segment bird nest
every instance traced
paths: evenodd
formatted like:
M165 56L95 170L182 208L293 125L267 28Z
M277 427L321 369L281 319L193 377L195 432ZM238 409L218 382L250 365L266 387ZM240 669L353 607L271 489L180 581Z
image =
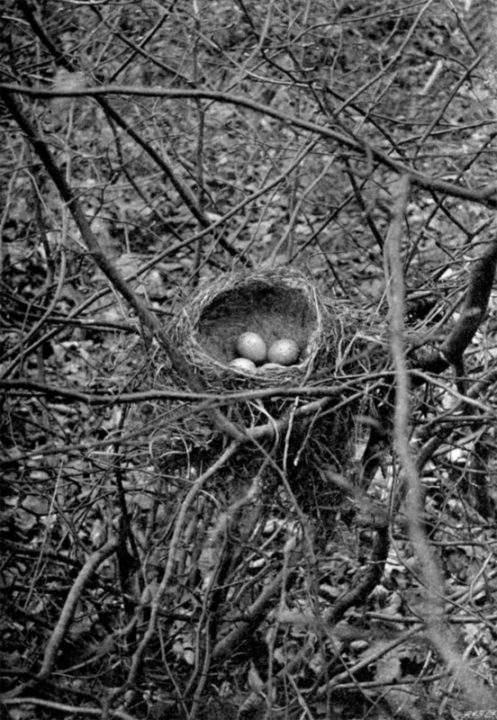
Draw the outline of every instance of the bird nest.
M314 285L307 276L296 270L280 269L268 271L229 274L202 288L184 307L174 331L183 355L190 365L203 379L209 389L214 387L261 386L287 382L294 382L311 374L318 355L335 337L339 324L330 317L325 319L325 312ZM230 362L237 357L236 340L244 332L254 332L260 335L268 348L275 340L286 338L294 340L299 348L297 362L291 366L269 367L251 372L231 367Z
M220 493L236 494L259 473L264 462L263 483L273 498L277 497L284 477L303 511L328 527L339 503L336 487L330 487L321 468L344 472L351 466L353 443L359 432L360 417L369 414L366 389L361 399L360 378L352 388L349 375L368 371L371 357L368 334L358 332L361 314L344 303L324 303L311 278L298 270L283 269L228 274L200 288L182 307L170 330L171 339L206 392L212 393L218 406L231 422L249 434L226 467L215 474L216 496ZM186 476L182 463L189 467L204 467L220 456L226 440L211 427L211 418L194 399L181 403L162 404L161 413L165 422L157 423L150 438L155 464L169 478ZM280 338L291 338L298 344L299 354L295 365L245 372L229 366L236 356L236 339L248 330L260 334L268 345ZM185 379L168 368L156 375L156 387L185 388ZM331 383L339 388L334 397L320 394L320 388ZM261 397L256 391L265 389L271 394ZM237 398L226 398L226 394L241 393Z

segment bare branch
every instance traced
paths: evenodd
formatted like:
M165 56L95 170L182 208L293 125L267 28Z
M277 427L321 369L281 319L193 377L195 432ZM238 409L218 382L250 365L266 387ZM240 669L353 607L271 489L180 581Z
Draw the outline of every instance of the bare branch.
M461 375L464 353L484 319L493 285L497 263L497 237L489 241L487 249L481 257L474 262L470 275L462 309L458 318L452 330L439 349L427 353L417 352L412 353L412 362L414 366L431 372L440 373L450 365L454 365Z
M460 316L454 328L441 347L441 352L450 364L456 365L460 363L464 352L470 343L484 318L493 284L497 262L497 237L489 242L487 250L474 264L470 274L469 282Z
M156 316L150 312L141 298L131 289L115 266L111 263L101 248L87 220L75 195L57 166L47 145L23 114L15 98L9 93L5 93L0 90L0 94L9 110L40 158L63 199L67 204L83 240L96 264L129 304L133 307L141 321L160 341L171 361L173 366L185 379L192 389L201 391L200 384L181 355L170 340ZM240 441L245 435L218 410L211 410L211 416L217 429Z
M412 184L425 189L464 199L493 208L497 207L496 189L492 187L475 190L424 174L400 161L396 160L382 150L371 145L366 141L277 110L269 106L251 100L247 97L205 89L198 90L171 88L121 86L113 85L66 90L49 90L41 88L33 88L14 84L0 83L0 91L42 98L71 97L97 97L107 95L127 95L147 97L160 97L170 99L189 99L194 100L205 99L240 106L283 122L287 125L312 132L326 140L330 140L357 152L366 157L370 156L383 165L401 175L408 174Z
M169 159L165 153L160 154L136 132L132 125L123 118L120 113L116 111L104 97L100 97L96 100L106 114L138 144L161 169L172 184L187 208L203 228L208 228L210 223L204 212L198 205L194 195L190 189L175 172ZM79 68L58 48L56 43L49 37L27 0L19 0L19 4L34 32L52 55L56 63L68 71L73 73ZM239 255L220 235L217 240L221 246L232 256Z
M94 572L104 560L117 550L118 546L118 540L112 539L107 542L100 548L90 556L78 575L67 597L58 621L53 631L45 649L44 656L41 668L37 675L37 679L41 680L47 677L50 673L56 658L57 652L63 640L73 616L77 603L81 596L82 591Z
M7 707L24 706L31 706L43 708L61 713L72 715L80 715L89 717L102 718L102 709L82 706L75 706L63 703L53 701L42 698L30 697L24 697L22 698L2 698L2 704ZM136 717L122 710L118 710L108 709L109 717L121 720L136 720Z
M467 699L476 709L488 709L496 705L491 693L485 689L459 653L451 630L446 622L444 604L444 585L439 567L429 543L422 520L424 500L416 463L409 444L410 409L408 367L406 357L404 312L405 292L401 255L401 241L404 213L408 198L410 185L408 176L403 176L399 183L398 194L385 244L385 271L387 279L391 334L391 349L396 375L396 391L394 421L394 434L395 446L408 486L406 501L410 537L412 545L420 564L421 573L427 596L427 605L425 619L430 639L454 676L455 680L464 690Z

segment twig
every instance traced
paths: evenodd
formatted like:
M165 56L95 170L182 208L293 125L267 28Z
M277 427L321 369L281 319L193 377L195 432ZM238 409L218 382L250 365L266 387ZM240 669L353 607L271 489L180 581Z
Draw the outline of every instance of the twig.
M171 163L164 151L160 154L137 133L135 129L110 105L106 98L100 97L96 100L105 113L141 147L162 171L169 180L190 212L204 229L209 227L210 223L204 212L198 207L195 197L189 187L175 173ZM19 4L34 33L42 42L53 57L56 63L69 72L76 72L78 68L56 45L48 35L36 16L28 0L19 0ZM231 256L236 257L240 254L230 246L222 236L217 236L217 241Z
M24 698L8 698L2 699L2 703L6 706L12 706L33 705L36 707L42 707L62 713L66 713L101 718L102 716L102 710L97 708L93 708L78 706L74 706L66 704L35 697L28 697ZM110 717L114 717L120 720L136 720L136 717L120 710L109 710Z
M73 616L76 605L80 598L84 587L98 566L118 548L118 540L111 539L89 557L79 573L67 597L58 621L54 629L45 649L44 656L41 668L37 675L37 679L41 680L47 677L50 673L56 657L57 652L63 640Z
M145 303L128 285L119 271L102 250L84 214L76 196L64 178L45 142L24 115L15 98L9 93L5 93L0 90L0 94L11 114L35 150L70 211L83 240L96 264L113 285L136 312L141 322L159 339L175 370L184 377L189 386L194 390L201 391L201 386L186 362L170 340L158 319L147 307ZM218 410L209 410L213 423L217 429L238 440L244 438L244 433L239 429Z
M367 654L353 666L336 675L327 683L318 689L316 693L317 697L325 697L329 692L332 689L343 682L348 680L361 670L387 654L392 650L419 633L420 625L418 625L406 631L390 642L383 644L373 653Z
M468 346L479 327L485 315L491 291L497 264L497 237L489 242L487 250L483 254L474 264L470 274L469 282L460 317L454 328L441 347L441 352L448 362L457 366L462 360L463 353Z
M332 625L336 624L343 616L348 609L355 606L356 607L366 600L368 596L378 584L382 576L389 549L389 526L387 521L375 528L375 535L370 559L366 570L361 569L359 580L355 586L353 582L351 589L341 597L336 600L332 607L327 610L324 614L324 618L327 624Z
M463 357L466 350L485 317L497 266L497 238L490 240L487 249L480 258L475 261L471 271L467 289L460 315L451 332L439 348L429 352L416 351L411 354L411 365L416 368L435 373L442 373L450 364L454 366L457 378L462 378L464 374L464 364ZM465 387L463 382L457 382L460 393L465 394Z
M402 55L406 47L410 41L424 13L433 2L433 0L427 0L419 11L411 26L403 38L401 43L387 63L381 66L380 70L352 93L334 112L338 115L351 103L355 100L382 77L387 76L392 68Z
M410 186L409 176L404 174L399 183L398 192L385 244L385 272L387 280L391 335L391 349L396 377L396 390L394 420L394 436L395 446L408 486L406 505L411 543L419 561L427 598L426 624L429 638L464 691L466 698L476 710L495 707L492 693L484 688L458 651L454 638L445 618L443 597L444 585L440 570L430 547L422 521L423 499L419 475L409 442L410 409L408 367L406 357L406 349L404 315L405 307L405 292L401 254L401 240L404 214L408 199Z
M246 619L234 623L234 627L215 647L212 654L213 659L218 661L223 659L232 652L237 645L262 622L265 616L267 607L276 593L281 590L281 584L285 578L288 582L292 575L291 570L286 577L282 569L264 588L258 598L249 607L246 612Z
M140 668L143 655L156 630L158 615L164 604L163 598L170 582L177 553L178 546L183 528L184 520L188 509L195 498L201 490L207 480L223 466L237 450L238 442L232 442L218 459L201 475L195 480L183 501L180 508L174 525L174 529L169 548L167 560L162 579L150 606L150 617L147 629L133 656L130 670L125 685L117 690L116 695L135 682Z
M46 383L42 383L25 380L0 380L0 390L8 391L12 395L27 396L39 395L51 398L62 398L67 401L82 402L89 405L113 405L134 403L152 400L169 399L186 401L205 400L213 403L228 404L233 401L283 397L301 396L322 398L327 397L334 397L347 390L361 387L364 381L362 375L342 383L338 382L334 385L312 385L296 388L284 386L277 386L270 388L261 388L231 393L221 393L193 392L170 389L156 389L133 392L120 392L115 394L100 394L96 392L84 392L74 388L67 388ZM372 374L367 374L367 380L389 379L389 372L376 375Z
M204 179L204 159L205 121L206 112L202 100L197 100L195 104L197 109L198 125L196 135L197 139L195 151L196 179L198 190L198 195L197 202L200 212L204 213L205 198ZM199 6L196 0L193 0L193 11L194 33L192 51L193 79L194 87L200 84L201 73L200 69L199 52L199 43L202 30L201 23L201 16ZM194 284L198 283L202 258L202 242L198 240L195 249L191 278Z
M413 185L450 196L468 200L493 208L497 207L496 189L492 187L487 189L475 190L425 174L391 157L388 153L370 145L367 141L286 113L269 106L253 101L246 97L209 89L192 89L114 85L80 88L72 90L35 88L9 83L0 83L0 90L7 92L43 98L68 97L98 97L104 95L134 95L146 97L161 97L171 99L188 99L193 100L206 99L239 106L281 121L285 124L315 133L326 140L330 140L372 158L400 175L408 174Z

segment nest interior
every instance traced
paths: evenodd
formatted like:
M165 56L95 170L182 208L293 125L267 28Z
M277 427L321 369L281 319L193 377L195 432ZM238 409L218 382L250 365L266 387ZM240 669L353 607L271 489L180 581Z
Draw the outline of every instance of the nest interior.
M245 285L226 290L218 295L202 309L197 326L197 341L208 355L219 362L228 363L237 356L235 345L238 336L244 332L251 331L259 333L269 347L276 339L291 338L297 342L299 349L299 363L306 357L310 338L317 328L317 318L315 309L301 290L283 285L272 285L259 281L252 281Z
M221 393L277 385L321 384L333 375L343 376L344 371L355 373L366 370L371 358L358 331L363 321L363 313L352 312L348 303L324 302L312 278L290 268L227 274L201 287L185 301L171 328L171 335L184 357L208 391ZM363 415L369 415L368 407L361 409L356 389L345 387L342 393L314 409L311 398L278 396L255 400L249 396L228 402L220 408L238 427L253 428L287 417L288 421L275 435L262 436L256 443L243 445L225 467L216 472L211 489L218 498L225 491L229 498L238 497L261 471L264 490L264 512L272 512L281 501L281 479L285 476L301 509L327 531L322 533L323 543L333 531L333 519L341 506L340 493L321 472L322 467L345 473L351 465L353 443ZM226 440L211 429L211 419L193 402L171 407L165 435L163 422L157 424L153 446L154 463L173 481L185 475L189 467L204 467L222 452ZM300 350L298 364L275 371L243 374L227 366L236 355L235 343L239 335L247 331L259 332L269 346L274 340L286 337L296 341ZM183 388L184 378L168 368L156 375L158 382Z

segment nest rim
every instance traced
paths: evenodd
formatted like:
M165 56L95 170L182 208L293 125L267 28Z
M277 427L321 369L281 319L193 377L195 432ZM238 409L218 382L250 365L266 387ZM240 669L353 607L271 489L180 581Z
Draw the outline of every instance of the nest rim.
M244 382L261 384L295 380L311 371L316 358L324 343L326 310L319 296L312 278L300 270L292 268L280 268L269 270L246 271L224 274L212 282L205 282L197 292L183 307L176 324L176 334L183 354L188 363L200 373L211 377L216 376L225 383L232 380L236 383ZM233 367L229 364L232 359L221 359L208 352L204 346L201 325L206 316L206 311L212 310L221 299L229 297L230 293L238 294L242 291L248 292L252 289L266 288L270 291L277 291L291 298L293 302L302 303L302 310L306 315L309 326L306 332L305 346L301 342L300 361L292 365L267 368L263 371L261 367L257 367L255 372ZM301 297L296 301L295 291L298 291Z

